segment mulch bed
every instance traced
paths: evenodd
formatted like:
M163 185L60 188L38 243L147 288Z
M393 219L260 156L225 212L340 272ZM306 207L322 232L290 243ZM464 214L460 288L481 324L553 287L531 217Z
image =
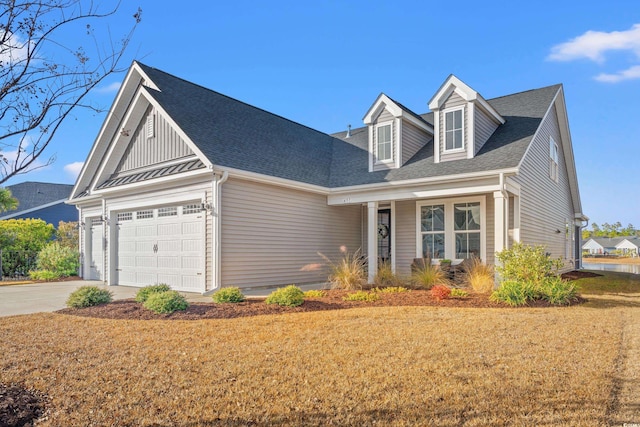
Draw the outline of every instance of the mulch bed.
M33 426L33 421L43 416L45 412L46 397L40 395L36 392L28 390L18 385L8 385L0 383L0 427L12 427Z
M110 319L151 320L163 319L172 320L222 319L290 313L345 309L361 307L392 306L424 306L478 308L510 308L505 304L490 301L488 295L469 293L468 297L437 300L432 297L429 291L420 290L398 293L381 293L378 301L371 302L353 301L344 301L343 297L350 291L338 290L327 290L324 297L308 299L301 306L295 307L284 307L273 304L265 304L263 299L249 299L244 302L231 304L199 303L193 303L185 310L167 314L158 314L146 309L132 299L120 300L107 304L80 309L68 308L57 311L57 313L87 317ZM575 271L562 275L567 280L575 280L581 278L599 276L594 273ZM551 307L548 302L540 300L531 302L523 307ZM585 303L585 299L578 297L571 305Z

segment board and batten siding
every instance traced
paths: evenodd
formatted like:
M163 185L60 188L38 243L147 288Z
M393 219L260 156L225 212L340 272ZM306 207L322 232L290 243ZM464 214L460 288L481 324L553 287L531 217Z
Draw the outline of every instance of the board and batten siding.
M565 257L566 253L567 237L565 231L565 225L568 220L572 229L574 212L563 150L561 140L556 110L553 106L540 125L538 132L531 144L522 162L519 174L512 178L521 185L520 209L521 217L521 242L528 245L544 245L552 257ZM550 178L549 162L550 154L549 136L555 140L559 148L558 183ZM568 261L573 259L573 250L571 250L565 266L569 267Z
M451 108L463 106L463 122L464 130L463 147L467 146L469 133L468 122L468 109L467 102L461 96L454 92L448 98L443 105L439 114L439 140L440 160L441 162L465 159L467 156L466 150L457 151L452 153L445 152L445 115L444 111Z
M402 151L402 166L409 160L423 147L428 143L431 138L430 135L411 123L405 120L402 124L402 133L401 137Z
M222 286L253 287L326 282L328 274L327 263L318 252L335 261L342 257L341 245L354 252L361 245L361 206L327 206L327 196L254 182L231 178L222 187Z
M139 168L185 157L195 155L192 151L169 123L164 118L159 112L152 108L149 109L136 129L120 163L116 169L116 173L120 173L125 172ZM150 138L147 137L147 121L151 116L154 121L154 136Z
M389 169L392 165L392 163L382 163L376 164L376 159L378 158L377 147L377 134L375 126L380 123L391 122L391 125L392 159L395 160L397 155L397 128L394 117L388 110L384 109L380 114L375 120L373 126L374 126L373 137L373 146L372 148L374 155L373 171L384 170Z
M493 133L499 125L493 120L481 109L474 106L474 124L475 128L474 139L474 155L477 154Z

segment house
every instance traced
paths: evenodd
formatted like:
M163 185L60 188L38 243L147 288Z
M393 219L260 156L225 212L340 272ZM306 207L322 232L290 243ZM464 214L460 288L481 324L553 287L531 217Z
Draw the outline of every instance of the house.
M74 185L37 182L24 182L6 187L19 202L17 209L5 212L0 215L0 220L29 218L40 219L57 227L60 221L78 221L78 212L76 208L65 203L69 197Z
M640 238L633 236L622 236L613 238L605 237L594 237L590 238L583 244L582 249L583 251L592 255L608 255L621 254L625 255L630 254L638 254L640 246Z
M487 100L455 76L449 76L428 102L430 113L418 114L382 93L365 112L363 127L328 135L140 63L134 62L96 139L68 201L79 208L82 228L80 249L84 257L82 276L115 285L141 286L164 282L181 291L208 292L227 285L245 288L326 282L327 268L319 253L337 261L343 248L352 251L360 248L368 260L370 281L380 260L388 262L397 273L409 273L414 258L451 259L454 264L474 255L494 264L495 254L515 242L545 245L552 255L564 258L566 270L580 266L580 227L586 218L582 211L562 85L555 85Z

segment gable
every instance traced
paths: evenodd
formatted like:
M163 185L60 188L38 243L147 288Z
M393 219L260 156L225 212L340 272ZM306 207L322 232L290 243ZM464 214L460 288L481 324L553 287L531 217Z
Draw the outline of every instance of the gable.
M140 121L122 158L115 170L116 175L137 169L195 155L178 133L156 108L150 105L145 114Z

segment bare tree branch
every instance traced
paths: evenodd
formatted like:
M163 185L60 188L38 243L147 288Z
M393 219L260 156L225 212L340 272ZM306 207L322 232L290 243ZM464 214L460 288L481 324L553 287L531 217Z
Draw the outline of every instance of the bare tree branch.
M114 16L120 6L119 0L113 8L103 12L90 0L44 0L32 1L0 0L0 185L12 177L50 164L56 159L50 158L44 163L36 162L50 143L61 125L73 110L81 108L101 112L100 108L85 101L88 93L112 74L124 71L126 67L120 66L135 29L142 19L140 7L133 15L134 21L128 33L118 42L113 42L109 28L105 47L99 43L100 37L95 34L92 23ZM61 33L72 30L79 33L74 42L88 36L88 42L72 48L64 43Z

